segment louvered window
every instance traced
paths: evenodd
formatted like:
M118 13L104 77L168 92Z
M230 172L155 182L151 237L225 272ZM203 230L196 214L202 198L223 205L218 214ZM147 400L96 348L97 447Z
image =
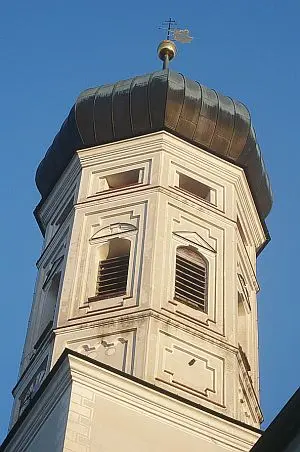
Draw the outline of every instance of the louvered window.
M201 255L194 251L184 247L180 247L177 251L176 258L175 292L175 299L190 304L204 312L207 310L207 263Z
M112 298L113 297L120 296L126 293L127 279L128 273L129 255L119 256L110 258L100 261L99 265L97 281L96 294L97 298L100 299Z

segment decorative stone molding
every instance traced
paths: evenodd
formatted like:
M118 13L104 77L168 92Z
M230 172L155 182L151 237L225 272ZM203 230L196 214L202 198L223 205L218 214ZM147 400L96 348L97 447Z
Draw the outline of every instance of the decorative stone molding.
M108 210L105 208L95 208L86 214L80 213L84 219L84 229L78 231L79 234L77 239L80 244L79 258L76 266L71 269L75 283L70 289L71 293L68 297L64 298L64 303L68 303L69 315L70 319L89 315L93 315L98 312L105 313L138 305L142 264L141 259L143 251L142 247L146 230L147 201L138 203L121 206L117 206ZM105 245L110 240L118 237L126 239L131 242L126 295L98 301L95 298L98 267L100 255L101 246ZM70 295L72 302L70 306Z
M159 352L156 379L172 387L177 388L184 392L190 393L200 399L204 398L215 404L224 406L224 360L223 358L194 345L186 343L160 330L159 335Z
M123 234L129 233L137 230L136 226L133 225L128 223L113 223L109 225L102 228L96 232L94 234L90 239L91 244L92 243L97 243L97 241L103 241L103 239L117 235L118 237L122 235Z
M114 334L99 336L94 336L84 339L68 341L67 343L67 347L76 351L95 360L116 368L129 374L133 374L135 355L136 334L136 330L130 331L121 331Z
M165 252L168 259L168 274L167 278L170 282L164 294L164 300L161 306L164 310L175 313L182 319L201 325L223 334L223 318L222 313L224 309L224 301L223 297L224 289L223 283L224 249L224 228L213 225L205 218L198 213L193 214L181 208L172 202L167 204L168 222L168 229L171 230L173 240L167 242ZM208 264L208 275L207 312L203 312L174 299L176 249L180 246L188 246L193 248L205 258Z
M216 240L211 238L212 237L206 238L212 243L210 244L202 237L210 234L208 230L203 228L200 228L202 233L202 236L195 232L189 231L180 231L174 232L174 235L179 237L184 240L192 244L194 244L201 248L207 249L207 250L215 253L216 251Z

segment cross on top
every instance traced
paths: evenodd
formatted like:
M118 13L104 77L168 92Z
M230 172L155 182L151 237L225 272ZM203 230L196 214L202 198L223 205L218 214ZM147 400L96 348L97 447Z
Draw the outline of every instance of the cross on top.
M162 23L162 27L159 28L165 30L166 30L167 34L166 39L169 40L170 40L171 34L177 24L176 21L171 18L170 18Z
M170 19L163 22L161 27L158 27L161 29L166 31L167 37L166 35L166 40L169 40L178 41L184 44L185 43L189 43L192 41L193 37L191 37L189 33L190 33L188 29L178 29L177 26L177 22L171 18L168 18Z

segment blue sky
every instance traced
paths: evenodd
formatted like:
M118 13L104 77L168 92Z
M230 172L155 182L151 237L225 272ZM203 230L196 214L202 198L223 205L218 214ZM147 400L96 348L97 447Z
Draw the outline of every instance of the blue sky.
M261 287L259 298L261 397L266 426L299 385L300 362L299 357L299 329L300 307L297 282L299 275L299 196L300 190L299 163L299 74L300 3L296 0L229 0L193 1L112 2L61 0L24 2L11 0L0 5L1 113L1 176L0 181L2 212L0 247L2 257L0 267L2 298L0 324L1 358L0 387L0 441L6 433L12 399L10 392L15 383L31 305L36 274L35 265L43 241L31 212L40 199L34 183L35 170L79 93L85 88L115 81L159 69L160 63L156 57L156 48L163 35L158 29L161 21L172 15L183 28L188 27L196 38L191 45L181 46L172 67L187 76L246 103L250 109L271 180L274 193L274 207L267 220L272 240L258 260L258 275Z

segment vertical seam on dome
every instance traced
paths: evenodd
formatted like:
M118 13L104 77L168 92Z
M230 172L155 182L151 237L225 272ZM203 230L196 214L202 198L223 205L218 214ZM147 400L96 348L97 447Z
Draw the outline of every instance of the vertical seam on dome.
M186 88L186 80L183 74L181 73L179 73L183 80L183 101L181 103L181 107L177 122L175 128L175 132L177 129L177 127L182 115L183 107L185 98Z
M217 91L213 89L210 90L212 91L216 94L218 107L217 109L217 113L215 122L215 126L209 143L208 145L209 147L211 146L213 141L215 137L218 124L220 112L220 101L219 96ZM213 151L215 150L213 149L212 149Z
M102 87L98 87L97 91L95 92L93 106L93 122L94 138L96 146L97 144L97 133L96 129L95 112L95 107L98 94L100 92L101 88Z
M111 118L112 128L113 138L117 137L116 136L115 132L114 115L114 101L115 93L117 88L118 82L114 84L113 87L111 95L112 102L111 103Z
M150 99L151 89L151 85L153 77L153 75L155 74L151 73L149 79L147 89L147 97L148 113L150 126L150 130L152 129L152 125L151 108L151 103Z
M165 129L166 118L167 104L169 89L169 77L170 71L171 70L167 69L167 77L166 92L164 106L164 113L163 128Z
M82 142L83 145L84 143L83 137L82 135L79 128L77 121L77 112L78 98L75 104L75 121L77 129L78 132Z
M231 137L229 143L225 156L229 156L227 155L231 153L230 152L232 145L234 135L235 131L236 123L236 106L234 100L230 97L227 98L232 102L234 111L234 115L233 126Z
M241 157L245 149L245 147L248 141L249 136L251 132L252 126L252 119L249 111L247 107L244 103L241 102L241 103L245 108L249 116L249 122L248 131L245 142L244 146L236 162L238 162L240 157ZM244 167L245 165L245 161L243 165Z
M199 120L200 120L201 113L203 102L203 92L202 85L197 81L195 82L199 85L200 91L200 100L201 104L199 108L199 112L198 117L196 123L196 125L192 138L193 141L195 138L196 133L198 129Z
M134 77L131 82L130 84L129 95L129 115L131 131L131 135L135 134L134 133L133 121L132 116L132 99L131 101L132 88L137 78L138 77Z

